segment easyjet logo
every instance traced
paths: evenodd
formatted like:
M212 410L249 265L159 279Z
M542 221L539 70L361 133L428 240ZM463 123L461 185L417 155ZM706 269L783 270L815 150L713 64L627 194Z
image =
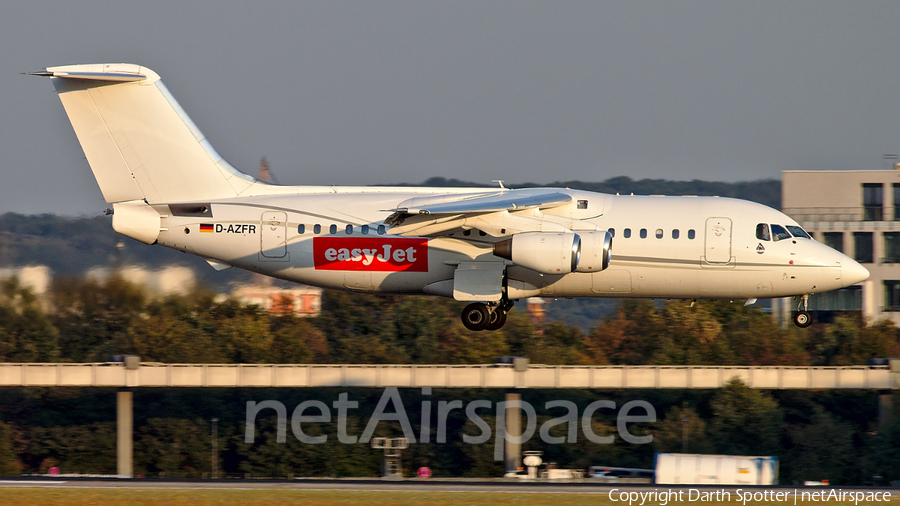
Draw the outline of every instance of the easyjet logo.
M334 237L314 237L313 244L314 267L318 270L386 271L401 271L428 272L428 256L427 239L422 238Z

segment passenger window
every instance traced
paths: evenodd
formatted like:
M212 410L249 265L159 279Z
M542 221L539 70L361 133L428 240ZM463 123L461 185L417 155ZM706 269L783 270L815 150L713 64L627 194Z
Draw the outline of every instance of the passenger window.
M790 234L785 228L781 226L776 224L771 224L771 231L773 239L776 242L785 239L791 238Z
M347 235L351 235L353 231L353 227L352 224L348 224L345 229Z
M613 228L609 228L608 231L611 237L615 237L615 229Z
M804 230L801 227L788 225L786 227L789 231L794 237L800 237L804 238L811 239L810 235Z
M760 240L766 241L770 241L770 233L768 224L764 223L759 223L756 228L756 238Z
M361 228L361 232L363 235L367 235L369 232L369 226L367 225L363 225Z
M385 233L385 226L383 225L379 225L377 230L379 235L384 235Z
M316 234L320 234L321 232L321 225L319 224L315 224L313 230L315 235Z
M678 229L673 229L672 232L672 239L678 239L680 235L680 233Z
M641 229L640 232L640 236L642 239L646 239L647 237L647 230L645 229Z
M695 230L691 229L689 229L688 234L688 239L691 240L695 239Z
M627 228L623 230L623 237L626 238L630 238L631 236L631 229L629 228Z
M662 229L657 229L655 234L657 239L661 239L662 238L664 234Z
M298 233L302 235L303 234L305 233L305 226L304 224L300 224L299 226L298 224Z
M330 234L336 234L337 232L337 226L334 224L333 223L330 227Z

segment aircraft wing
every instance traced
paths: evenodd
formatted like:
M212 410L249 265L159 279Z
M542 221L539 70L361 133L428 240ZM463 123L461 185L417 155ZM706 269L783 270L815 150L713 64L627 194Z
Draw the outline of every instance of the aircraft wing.
M471 196L464 197L457 200L447 201L443 198L430 202L425 199L411 199L410 205L399 207L391 210L408 214L449 214L472 213L485 213L522 210L532 208L550 208L570 203L572 199L570 195L558 192L536 193L522 193L513 191L495 194Z
M385 221L391 228L391 233L407 236L435 236L457 228L470 229L476 228L494 237L503 237L523 232L538 231L566 232L571 229L552 217L542 215L541 210L563 206L572 203L572 196L559 191L542 189L505 191L485 194L447 195L410 199L400 204Z

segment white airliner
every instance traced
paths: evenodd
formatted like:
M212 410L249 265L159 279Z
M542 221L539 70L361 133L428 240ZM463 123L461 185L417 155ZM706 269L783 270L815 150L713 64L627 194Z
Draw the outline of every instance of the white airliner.
M842 288L865 280L870 273L854 260L814 240L790 217L766 206L742 200L708 197L616 196L561 188L520 189L492 188L425 188L283 186L262 182L232 167L211 145L151 69L133 64L93 64L52 67L36 73L52 80L106 201L113 208L112 226L117 232L148 244L157 244L203 257L218 271L234 266L286 280L330 288L375 293L432 294L471 302L462 312L463 325L472 330L499 330L515 300L533 296L710 299L748 299L802 296L793 320L802 328L811 324L806 302L809 294Z

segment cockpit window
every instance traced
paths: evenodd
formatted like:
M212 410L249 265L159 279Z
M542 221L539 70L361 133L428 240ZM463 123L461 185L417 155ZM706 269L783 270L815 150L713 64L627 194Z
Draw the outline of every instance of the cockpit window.
M798 226L794 226L788 225L786 227L794 237L800 237L809 239L811 238L807 232Z
M790 233L783 227L776 224L771 224L771 231L774 241L779 241L785 239L790 239L791 237Z
M768 224L764 223L759 223L756 228L756 238L760 240L769 241L770 239L770 235L769 228Z

